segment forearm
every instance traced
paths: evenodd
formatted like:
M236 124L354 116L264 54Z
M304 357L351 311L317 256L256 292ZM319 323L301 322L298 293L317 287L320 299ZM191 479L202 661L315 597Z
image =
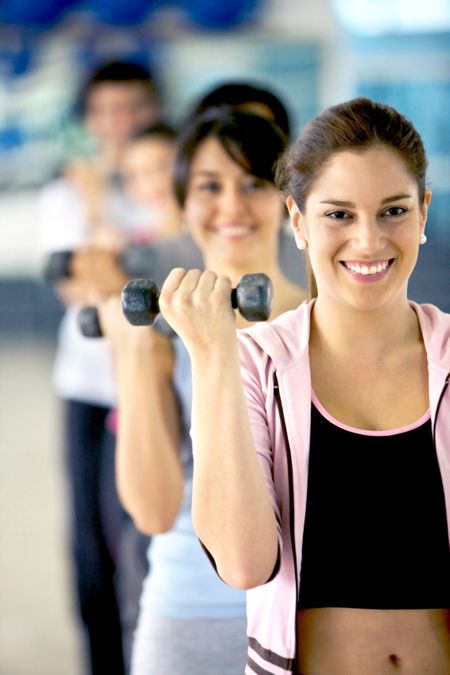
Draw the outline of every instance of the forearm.
M194 523L198 536L214 558L220 575L227 583L242 588L250 588L266 582L274 569L277 556L277 525L269 494L253 443L240 373L237 346L230 353L229 344L228 351L207 360L202 355L197 359L193 358L193 391L194 472L193 515Z
M57 283L54 288L57 295L61 301L66 307L74 304L83 305L90 304L92 300L92 294L89 287L82 280L72 280L72 279Z
M169 380L158 378L155 372L155 361L148 350L139 352L128 350L116 363L117 368L119 396L118 407L118 428L116 468L118 489L121 500L140 530L149 534L165 531L171 528L179 510L183 496L184 482L178 451L179 423L175 399Z

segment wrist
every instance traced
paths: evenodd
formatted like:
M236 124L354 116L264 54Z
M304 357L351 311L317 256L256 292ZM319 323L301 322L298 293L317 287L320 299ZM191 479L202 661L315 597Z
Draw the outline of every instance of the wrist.
M196 346L190 350L190 355L193 372L195 370L206 371L206 374L221 371L227 371L231 368L233 363L239 365L239 355L235 331L228 341L220 340L208 345Z

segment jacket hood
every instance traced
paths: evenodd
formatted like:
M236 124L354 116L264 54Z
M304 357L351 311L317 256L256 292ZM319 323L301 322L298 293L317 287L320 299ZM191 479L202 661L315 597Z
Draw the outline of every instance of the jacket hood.
M425 345L429 360L432 361L448 372L450 372L450 314L443 312L433 305L429 304L418 304L414 302L410 302L418 316Z
M271 322L254 324L251 328L238 331L241 338L247 336L269 355L277 370L282 370L293 365L308 354L311 312L315 299L301 303L298 308L284 313ZM450 371L450 314L444 313L435 306L430 304L418 304L414 302L410 302L418 317L425 346L429 360L443 370Z
M277 370L282 370L293 365L308 354L311 310L315 300L310 300L300 304L298 308L283 313L271 322L255 323L251 328L238 330L239 338L247 337L257 344L272 360Z

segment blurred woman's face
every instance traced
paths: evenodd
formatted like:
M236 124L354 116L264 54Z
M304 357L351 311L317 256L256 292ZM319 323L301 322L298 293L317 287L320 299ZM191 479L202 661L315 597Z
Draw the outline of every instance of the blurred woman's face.
M246 171L230 157L216 138L212 137L203 141L198 147L191 164L184 210L185 222L207 261L212 260L225 265L257 265L258 261L277 258L278 232L283 218L283 207L281 199L273 184L256 177Z
M163 207L175 201L172 183L173 171L175 156L175 144L169 140L148 137L133 141L125 152L122 163L122 173L126 190L131 197L139 202L152 207Z
M159 105L148 89L138 82L122 83L105 82L96 86L92 89L87 98L85 118L86 127L93 137L102 145L110 145L122 147L136 131L152 124L160 118L160 110Z

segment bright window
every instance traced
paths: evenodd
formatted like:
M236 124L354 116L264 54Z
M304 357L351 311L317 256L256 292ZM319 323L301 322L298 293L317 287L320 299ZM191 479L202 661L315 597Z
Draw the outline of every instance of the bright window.
M332 0L333 7L338 18L346 28L352 32L370 35L377 35L391 33L421 33L435 31L444 31L450 29L450 0Z

